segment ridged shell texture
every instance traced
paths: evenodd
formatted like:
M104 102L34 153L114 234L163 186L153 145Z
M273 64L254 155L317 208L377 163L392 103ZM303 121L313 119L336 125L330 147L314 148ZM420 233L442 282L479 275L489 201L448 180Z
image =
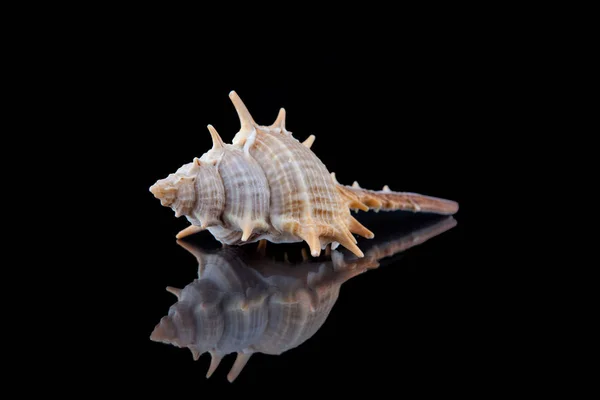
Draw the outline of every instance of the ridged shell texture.
M207 125L213 141L213 148L153 185L150 190L164 205L173 208L177 217L185 216L192 225L178 234L178 239L206 229L220 242L231 245L250 243L263 239L277 243L307 241L312 255L316 258L330 242L335 247L340 244L359 257L363 257L353 233L371 239L374 235L350 214L350 209L403 210L453 215L458 209L458 204L452 201L410 193L393 192L386 187L380 191L364 190L355 183L352 187L339 184L323 163L310 148L314 140L312 135L302 144L285 128L285 112L282 108L276 120L271 126L257 125L236 92L231 92L230 96L240 119L241 127L231 144L225 144L213 126Z

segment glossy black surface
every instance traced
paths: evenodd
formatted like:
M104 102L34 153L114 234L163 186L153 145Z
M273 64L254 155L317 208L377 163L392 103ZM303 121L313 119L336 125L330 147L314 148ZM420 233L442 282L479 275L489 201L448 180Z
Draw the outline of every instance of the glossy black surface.
M338 299L341 286L351 279L381 266L381 262L440 235L456 226L456 220L450 216L412 226L405 224L405 229L363 244L364 257L359 258L341 249L331 250L319 257L310 257L305 245L301 248L299 257L297 248L282 252L287 246L270 246L264 243L244 246L227 246L216 249L205 249L199 241L181 240L177 243L195 257L198 264L198 277L181 288L168 287L167 291L178 298L153 330L150 340L190 350L195 360L208 352L212 361L206 377L210 378L225 356L236 353L236 362L227 376L228 381L234 382L250 358L257 354L280 355L300 347L323 326ZM393 306L390 307L387 329L395 329ZM357 324L364 323L359 319L354 319Z
M257 394L274 386L343 388L354 387L442 393L471 390L474 381L484 382L497 345L484 339L490 328L485 324L488 309L482 299L491 281L486 272L486 259L472 257L479 250L473 243L483 233L474 227L482 203L475 201L482 178L472 179L478 167L476 141L483 108L476 98L477 86L463 83L470 79L455 51L457 63L438 68L432 55L400 62L395 57L370 51L362 55L331 51L298 57L288 53L280 64L267 64L264 69L246 69L236 57L219 60L197 58L197 51L174 43L144 42L130 52L122 48L112 59L119 60L119 69L99 76L93 87L105 99L100 113L94 115L95 126L89 134L103 151L95 160L103 169L103 182L95 184L94 196L102 210L109 210L110 218L100 221L109 229L93 232L99 239L87 245L77 277L92 273L87 282L94 311L76 312L77 320L91 320L75 335L86 345L85 364L102 365L102 373L90 375L97 389L143 396L158 392L200 398L212 388L224 390L254 386ZM161 206L148 189L157 180L212 147L206 124L213 124L225 141L230 142L240 125L227 94L236 89L259 124L272 123L280 107L286 107L288 128L300 141L312 134L316 135L312 149L344 185L357 180L363 188L379 189L388 184L392 190L414 192L459 201L456 227L420 245L382 261L382 266L343 283L339 298L322 327L304 344L279 356L255 354L233 385L225 376L235 356L227 356L210 379L204 378L209 363L207 354L194 362L189 351L150 341L150 333L176 299L164 287L184 287L197 276L197 262L175 242L175 234L188 223L175 217L171 210ZM437 217L399 212L391 213L359 213L356 218L375 234L376 240L415 229ZM304 244L268 245L269 250L298 259ZM206 231L188 239L205 250L221 247ZM359 239L359 245L368 246L369 240Z
M464 230L459 221L454 228L397 255L381 260L381 265L342 284L339 297L323 326L301 346L277 356L255 354L233 385L240 387L250 384L265 386L284 383L290 385L308 381L330 386L347 384L348 378L367 384L389 385L400 380L410 385L425 384L432 378L445 385L458 385L457 368L473 372L473 366L465 364L466 359L473 361L473 344L478 342L479 329L475 321L482 315L473 313L478 300L472 297L474 280L469 270L461 261ZM173 237L164 232L143 243L133 241L138 248L129 248L128 262L113 270L117 278L126 276L131 286L120 290L120 305L115 316L121 324L119 344L117 353L123 363L117 366L111 378L131 388L150 384L158 390L168 388L175 384L182 390L189 392L227 384L226 375L234 360L234 355L227 356L210 379L204 378L210 361L207 354L194 362L189 351L150 341L150 333L176 299L164 290L166 286L184 287L197 277L197 261L179 246ZM377 228L378 239L406 233L432 222L432 218L426 216L374 214L371 218L361 218L361 222L371 219L370 227ZM299 261L302 244L276 246L268 245L269 254L283 261L283 251L288 252L292 261ZM190 242L210 251L221 247L205 232L190 238ZM391 223L399 228L395 231L383 225ZM369 240L358 241L368 250ZM135 371L136 375L128 375L129 367Z

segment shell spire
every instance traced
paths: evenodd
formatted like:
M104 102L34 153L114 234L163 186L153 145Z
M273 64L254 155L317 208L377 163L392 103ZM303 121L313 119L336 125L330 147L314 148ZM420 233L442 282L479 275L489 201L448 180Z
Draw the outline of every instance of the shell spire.
M206 378L210 378L214 372L218 367L223 357L219 355L212 351L209 352L209 353L211 357L211 360L209 368L206 375Z

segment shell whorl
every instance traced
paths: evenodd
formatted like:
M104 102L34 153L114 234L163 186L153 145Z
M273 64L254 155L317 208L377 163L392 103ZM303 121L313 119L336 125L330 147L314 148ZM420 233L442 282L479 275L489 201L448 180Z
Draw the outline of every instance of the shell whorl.
M196 162L199 166L197 174L195 177L195 183L194 188L196 196L196 201L193 213L187 216L189 221L194 225L202 226L204 228L220 224L220 217L223 211L225 204L225 189L221 178L216 167L211 164L202 164L198 159Z
M269 126L261 126L257 124L236 92L232 91L229 95L240 118L240 130L233 139L234 145L244 146L245 151L258 161L267 177L271 192L270 217L271 223L275 230L303 240L309 244L312 255L316 257L326 245L332 242L339 242L361 258L363 255L356 245L356 241L348 228L350 212L343 202L332 178L325 165L310 149L315 137L310 136L305 144L300 143L285 126L286 109L281 109L274 123Z
M258 163L251 157L243 152L240 148L229 144L224 144L217 132L210 124L209 130L213 139L213 148L200 158L215 164L224 189L224 204L221 217L223 227L233 231L241 231L240 240L247 241L254 230L266 232L270 229L269 218L270 191L266 177ZM217 201L221 199L213 199Z

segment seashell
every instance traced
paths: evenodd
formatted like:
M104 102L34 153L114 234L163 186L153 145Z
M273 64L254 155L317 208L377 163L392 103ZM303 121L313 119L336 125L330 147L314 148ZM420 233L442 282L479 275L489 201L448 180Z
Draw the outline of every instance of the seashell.
M371 239L375 235L352 216L349 210L406 211L451 215L458 211L458 202L414 193L394 192L387 186L378 191L363 189L356 182L351 186L341 185L310 148L315 139L313 134L301 144L285 126L285 109L281 109L275 122L268 127L257 124L238 95L233 90L229 95L239 116L241 127L230 144L225 144L213 126L207 125L214 145L210 150L151 186L150 190L162 205L173 209L176 217L184 216L192 224L177 234L178 239L207 229L219 242L230 245L242 245L264 239L274 243L307 242L312 256L317 257L328 244L340 244L359 257L363 256L353 233Z
M348 280L368 270L379 267L379 261L415 246L454 227L457 222L451 216L398 237L372 244L362 259L350 254L345 257L338 251L332 250L330 260L306 259L296 265L267 259L264 254L266 241L261 242L255 253L239 247L224 247L213 252L206 252L192 244L179 240L178 243L196 257L199 265L198 278L182 289L167 287L168 291L176 295L178 301L169 308L168 315L162 318L151 333L150 340L189 349L196 361L206 351L212 356L206 377L210 377L227 354L237 353L237 357L227 377L230 382L234 381L254 353L277 355L297 347L312 337L324 323L337 300L341 285Z

